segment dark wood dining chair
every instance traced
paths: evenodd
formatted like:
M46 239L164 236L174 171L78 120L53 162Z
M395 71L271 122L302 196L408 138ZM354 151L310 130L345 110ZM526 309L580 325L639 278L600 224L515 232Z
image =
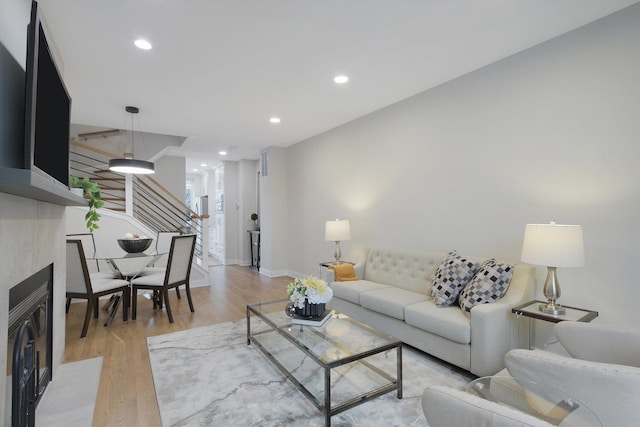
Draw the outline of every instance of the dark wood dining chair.
M67 281L66 286L66 296L67 300L66 311L68 314L71 298L87 299L87 305L81 339L86 336L91 316L92 310L94 313L94 317L98 319L98 301L101 296L113 294L121 294L124 299L123 318L124 321L128 320L129 292L129 285L128 281L119 279L101 277L95 274L90 274L87 266L87 262L81 240L67 240L66 245L66 277ZM109 324L116 312L120 301L120 295L116 295L111 312L105 326Z
M154 307L162 307L164 302L170 323L173 323L173 317L168 296L169 289L176 288L185 284L185 290L191 312L194 312L193 304L190 291L190 282L191 266L195 248L196 234L173 236L171 242L166 269L162 272L141 276L136 278L131 281L132 291L132 319L136 320L137 310L137 293L138 289L144 289L153 291L154 297L153 299Z

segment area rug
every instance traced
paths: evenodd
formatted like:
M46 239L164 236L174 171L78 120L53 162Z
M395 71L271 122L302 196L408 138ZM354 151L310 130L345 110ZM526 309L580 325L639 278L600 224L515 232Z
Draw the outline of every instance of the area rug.
M324 415L253 345L246 345L246 320L204 327L147 338L150 360L160 413L163 426L278 426L291 424L297 427L324 425ZM397 399L396 393L392 392L333 416L331 422L335 426L427 426L421 407L421 395L427 385L445 384L459 389L472 379L471 375L450 366L412 348L405 346L403 350L403 399ZM395 360L392 356L386 369L395 374Z

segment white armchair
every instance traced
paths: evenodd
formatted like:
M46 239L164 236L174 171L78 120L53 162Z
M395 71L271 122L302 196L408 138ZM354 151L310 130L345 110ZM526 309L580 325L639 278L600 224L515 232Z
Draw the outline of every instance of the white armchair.
M640 406L637 401L640 394L640 330L636 330L578 322L560 322L554 327L555 336L571 356L565 356L541 350L526 350L518 349L509 351L505 358L506 369L499 374L513 377L501 378L495 385L501 398L509 407L481 398L470 393L443 386L431 386L424 391L422 402L423 411L431 427L494 426L504 427L527 426L547 426L551 425L526 413L530 395L523 390L517 382L535 382L566 394L588 408L597 416L604 427L640 426Z
M564 391L589 407L600 419L604 427L640 426L640 406L637 401L640 394L640 331L580 322L561 322L555 325L554 331L558 340L572 357L568 357L541 350L512 350L505 356L505 364L510 374L515 378L539 382Z
M470 393L445 386L431 386L424 391L422 399L422 408L430 427L553 427L552 424L525 413L498 403L483 399Z

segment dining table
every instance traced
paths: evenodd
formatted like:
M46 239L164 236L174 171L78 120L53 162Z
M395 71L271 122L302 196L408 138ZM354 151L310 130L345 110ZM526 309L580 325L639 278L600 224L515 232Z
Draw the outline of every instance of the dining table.
M130 282L143 273L145 269L154 265L163 257L168 255L169 251L159 251L154 248L150 248L142 252L133 253L129 253L119 248L114 248L109 250L97 250L91 255L87 256L87 260L94 260L99 262L103 262L109 267L115 278L126 280ZM103 326L109 326L115 315L120 301L121 295L112 295L109 300L103 307L104 310L112 309L109 314ZM129 307L123 305L123 310L129 310ZM131 288L129 287L129 293L131 293ZM128 298L129 302L132 299Z

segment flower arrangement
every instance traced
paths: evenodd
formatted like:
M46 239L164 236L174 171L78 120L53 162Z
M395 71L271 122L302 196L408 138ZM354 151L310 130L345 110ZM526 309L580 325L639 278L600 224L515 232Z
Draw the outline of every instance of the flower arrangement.
M311 276L305 279L296 279L292 282L288 284L287 289L289 298L297 308L304 308L306 299L310 304L323 304L329 302L333 295L332 289L328 286L326 282L314 276Z

